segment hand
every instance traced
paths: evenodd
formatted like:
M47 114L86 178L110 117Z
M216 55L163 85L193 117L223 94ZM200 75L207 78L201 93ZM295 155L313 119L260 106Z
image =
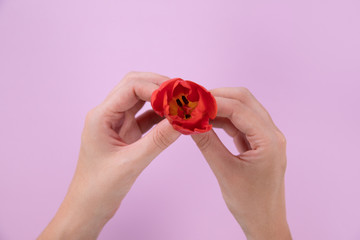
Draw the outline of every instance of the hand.
M152 160L179 137L180 133L174 130L166 119L162 121L151 130L148 134L141 138L141 135L162 119L151 110L135 118L135 114L141 109L145 102L150 100L152 92L164 81L169 79L158 74L133 72L126 75L122 81L116 86L103 103L91 110L87 115L83 132L78 163L75 173L67 194L56 215L49 225L40 236L39 239L96 239L101 230L106 223L115 213L123 199L139 175Z
M229 209L244 231L248 239L291 239L291 237L286 218L284 188L284 175L286 167L286 141L284 136L273 122L269 114L246 88L220 88L210 91L216 98L218 109L218 116L213 123L214 127L221 127L232 137L240 154L235 156L223 145L213 130L206 133L192 136L218 180L224 199Z

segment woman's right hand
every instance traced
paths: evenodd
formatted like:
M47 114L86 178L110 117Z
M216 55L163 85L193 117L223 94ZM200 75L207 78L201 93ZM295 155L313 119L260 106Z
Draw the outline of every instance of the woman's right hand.
M246 88L221 88L210 91L216 98L218 109L218 115L213 123L214 127L223 128L233 139L240 154L235 156L224 146L213 130L205 133L192 136L218 180L224 199L229 209L244 231L248 239L292 239L286 218L284 186L284 177L286 166L286 141L284 136L274 123L266 110Z

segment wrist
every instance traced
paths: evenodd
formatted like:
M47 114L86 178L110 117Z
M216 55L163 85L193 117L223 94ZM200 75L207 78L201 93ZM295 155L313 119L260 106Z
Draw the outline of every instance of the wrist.
M96 239L102 229L108 220L104 217L94 216L93 217L91 211L87 211L68 203L66 199L65 199L55 216L41 235L40 234L39 240L44 239Z
M255 211L251 213L247 214L241 214L241 216L233 213L234 216L242 228L248 240L260 240L264 239L269 240L290 240L292 239L289 227L286 219L286 215L285 208L280 208L275 211L267 211L264 209L257 209L261 211Z
M75 194L70 190L58 210L55 216L43 232L38 239L76 239L96 239L104 226L111 218L114 214L109 214L105 211L98 209L100 204L97 204L91 201L87 200L85 192Z
M282 220L271 220L260 222L255 222L251 224L243 225L242 226L244 233L246 236L248 240L260 240L264 239L269 240L290 240L292 239L289 227L287 223L286 219Z
M228 207L243 230L248 240L260 240L264 239L269 240L290 240L292 239L289 227L287 222L286 213L284 186L279 193L273 192L270 197L258 199L258 201L246 201L247 205L241 204L242 208L239 208L240 204L229 201Z

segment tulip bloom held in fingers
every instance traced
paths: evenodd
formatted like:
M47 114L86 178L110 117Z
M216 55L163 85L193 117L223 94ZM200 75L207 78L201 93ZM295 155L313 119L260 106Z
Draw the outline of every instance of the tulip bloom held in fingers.
M165 116L176 130L184 134L195 134L209 131L213 127L209 123L209 119L213 119L216 117L217 109L215 98L203 87L191 81L185 81L180 78L174 78L162 83L160 87L152 93L151 102L152 106L155 112L161 116Z

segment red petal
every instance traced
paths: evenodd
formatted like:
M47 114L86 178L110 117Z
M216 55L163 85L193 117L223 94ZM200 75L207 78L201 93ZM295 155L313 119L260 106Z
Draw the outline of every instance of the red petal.
M178 81L183 81L183 80L179 78L174 78L176 79L171 79L166 81L161 84L159 88L152 93L151 100L151 104L153 109L158 115L163 116L164 116L164 111L166 107L168 104L167 100L169 99L169 95L172 95L173 87Z
M213 119L216 117L217 107L215 99L205 88L191 81L185 81L180 78L174 78L165 82L152 94L151 103L155 112L161 116L165 115L174 128L183 134L195 134L209 131L212 127L209 123L209 118ZM193 102L198 102L196 108L192 111L190 119L184 119L176 115L169 115L169 101L172 101L173 96L177 96L181 94L187 94L188 99Z
M198 92L199 96L198 105L196 109L194 111L205 113L207 114L209 118L213 119L216 117L217 111L217 106L215 98L212 95L212 94L203 87L197 84L196 88Z

